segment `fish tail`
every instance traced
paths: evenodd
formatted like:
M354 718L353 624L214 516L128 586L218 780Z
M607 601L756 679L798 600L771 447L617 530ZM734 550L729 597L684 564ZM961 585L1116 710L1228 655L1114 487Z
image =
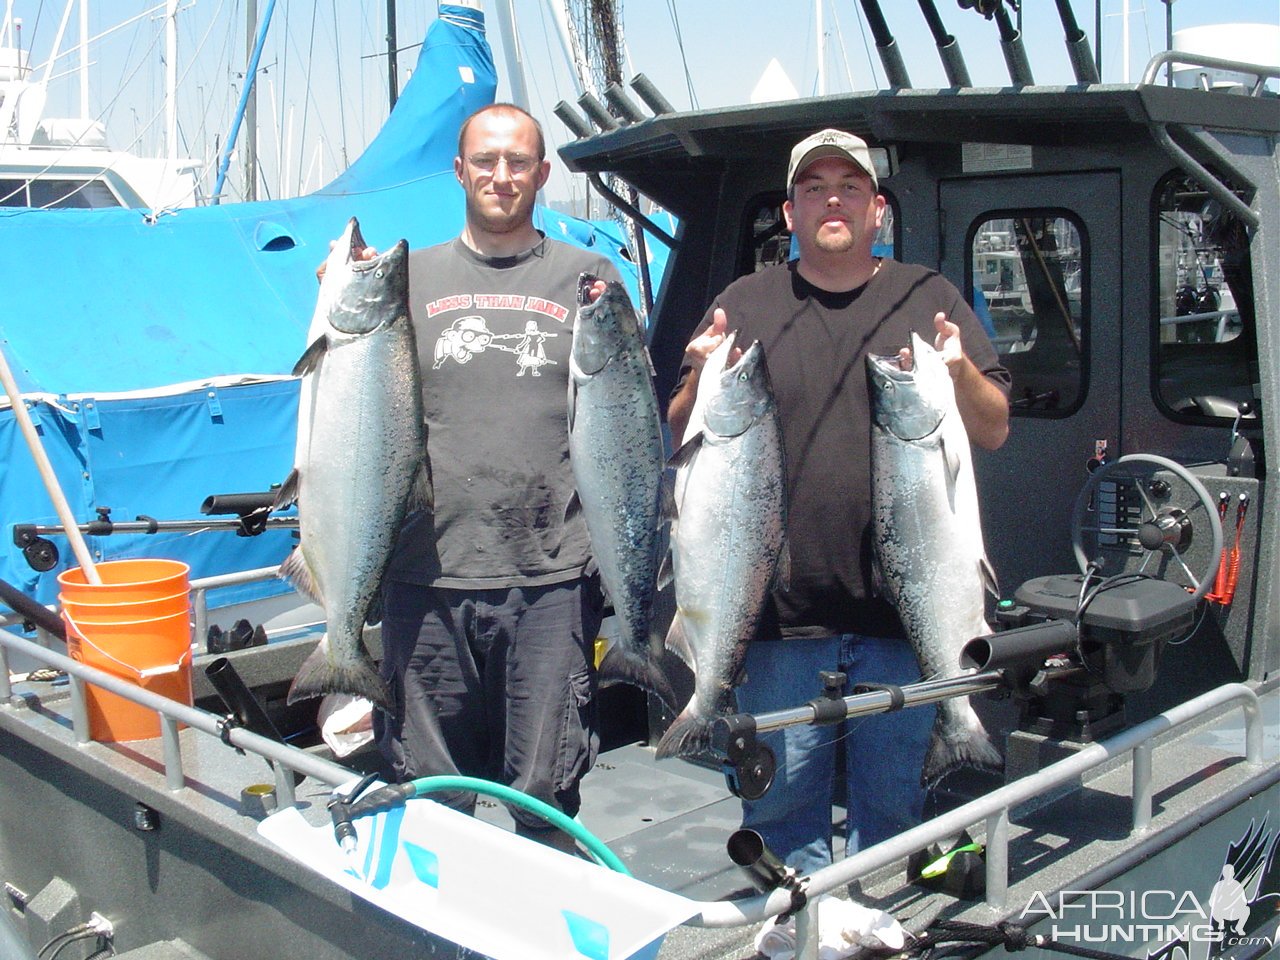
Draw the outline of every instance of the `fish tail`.
M668 679L656 663L628 652L619 644L612 644L600 663L598 672L601 686L607 687L617 683L626 683L640 688L656 696L672 711L677 710L678 702Z
M329 693L345 693L365 698L388 714L393 714L394 708L388 687L376 670L372 659L361 649L359 658L354 664L336 665L329 660L329 638L326 634L298 670L287 694L287 704Z
M921 784L927 788L933 787L947 775L963 767L970 767L991 771L1002 770L1003 760L975 713L972 717L972 723L954 722L948 723L940 711L934 726L921 777Z
M711 747L713 723L711 718L693 714L687 706L660 740L656 750L657 759L692 755L708 751Z

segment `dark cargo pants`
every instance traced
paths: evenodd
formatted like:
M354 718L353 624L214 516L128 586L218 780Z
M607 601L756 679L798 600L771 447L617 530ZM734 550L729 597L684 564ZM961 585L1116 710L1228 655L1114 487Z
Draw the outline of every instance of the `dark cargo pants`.
M381 750L401 781L425 776L462 774L504 783L574 816L580 807L579 783L594 763L598 742L592 651L601 620L602 599L596 579L545 586L473 591L432 588L391 581L384 586L383 671L396 705L395 718L376 712L375 730ZM545 822L525 810L511 808L519 833L535 834L548 830ZM433 798L467 812L474 810L474 793L433 794Z

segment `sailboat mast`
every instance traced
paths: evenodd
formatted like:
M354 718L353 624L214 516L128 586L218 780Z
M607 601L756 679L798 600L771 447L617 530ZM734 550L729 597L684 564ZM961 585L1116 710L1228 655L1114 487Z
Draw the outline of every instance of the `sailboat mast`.
M386 37L388 56L388 75L389 109L394 109L398 98L397 24L396 5L395 0L387 0L386 8L387 28Z
M508 82L511 89L511 102L527 111L530 105L523 65L522 51L515 28L515 20L512 0L498 0L496 5L507 63Z
M80 120L89 120L89 96L88 73L89 58L88 49L89 22L88 0L81 0L79 7L79 74Z
M244 137L244 198L249 201L257 200L257 114L255 40L258 20L256 0L246 0L246 63L248 64L244 81L247 94L244 111L244 121L247 128Z
M176 17L178 0L167 0L165 30L165 109L166 155L171 161L177 157L177 136L176 103L177 69L176 61L177 45Z

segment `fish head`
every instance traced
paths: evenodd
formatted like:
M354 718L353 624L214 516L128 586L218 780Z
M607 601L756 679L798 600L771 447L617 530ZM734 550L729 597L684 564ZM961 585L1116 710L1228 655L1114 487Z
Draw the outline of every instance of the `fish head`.
M704 432L718 437L729 438L739 436L774 409L775 403L763 347L757 339L743 353L737 363L725 368L721 374L718 389L708 401L704 415Z
M589 301L588 292L598 278L584 272L579 278L578 310L573 329L572 355L578 370L587 375L597 374L615 357L644 343L644 334L638 317L625 287L618 281L609 281L605 289L595 301Z
M354 336L363 335L407 315L408 301L408 244L403 238L389 250L371 260L358 260L358 255L367 245L361 233L357 219L353 217L326 260L326 267L319 298L330 326L341 333Z
M867 362L872 398L872 413L875 424L903 441L921 440L932 435L938 430L954 402L950 376L940 353L918 335L912 334L912 368L903 370L900 355L867 355Z

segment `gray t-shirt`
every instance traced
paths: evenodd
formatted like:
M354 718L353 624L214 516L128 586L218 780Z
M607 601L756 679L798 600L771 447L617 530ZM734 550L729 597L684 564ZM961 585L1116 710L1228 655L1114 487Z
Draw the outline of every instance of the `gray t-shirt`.
M579 274L586 272L613 281L620 277L607 258L546 238L526 253L506 258L483 257L457 240L410 253L410 301L421 368L435 500L434 514L416 513L405 522L388 574L392 579L446 588L477 589L554 584L580 577L590 556L588 535L580 513L564 521L573 486L568 449L567 420L568 367Z

